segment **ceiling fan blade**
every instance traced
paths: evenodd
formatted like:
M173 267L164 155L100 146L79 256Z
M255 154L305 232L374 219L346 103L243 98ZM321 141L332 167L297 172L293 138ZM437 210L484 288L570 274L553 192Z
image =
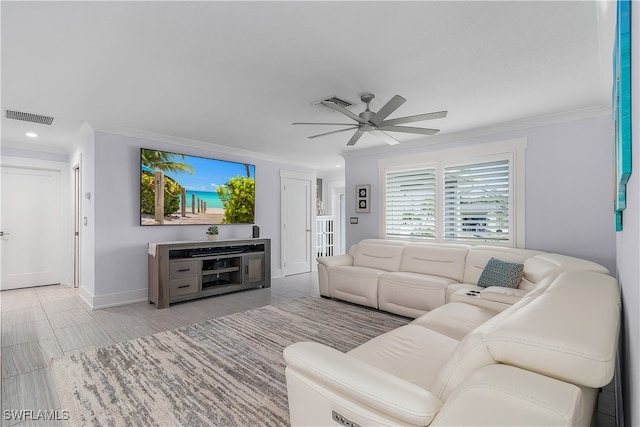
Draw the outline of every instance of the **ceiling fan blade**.
M364 133L364 131L360 129L358 129L354 134L350 140L348 141L347 146L353 146L360 138Z
M311 136L307 137L310 139L311 139L328 135L336 133L343 132L351 130L358 128L357 124L348 128L342 129L324 133Z
M394 145L399 144L399 141L384 132L380 130L373 130L369 132L375 136L379 139L390 145Z
M292 125L326 125L345 126L354 126L354 124L352 123L325 123L307 122L294 122L296 123L292 123Z
M403 126L382 126L377 128L382 131L391 132L397 132L410 133L428 135L433 135L439 131L439 129L420 128Z
M359 123L363 124L367 124L369 123L356 114L339 105L326 101L321 101L321 104L326 106L337 111L358 122Z
M371 123L377 126L381 124L385 118L391 114L407 100L396 94L392 99L387 102L370 120Z
M439 111L441 112L436 112L405 117L387 120L380 123L379 126L387 126L406 123L442 118L446 117L448 111Z

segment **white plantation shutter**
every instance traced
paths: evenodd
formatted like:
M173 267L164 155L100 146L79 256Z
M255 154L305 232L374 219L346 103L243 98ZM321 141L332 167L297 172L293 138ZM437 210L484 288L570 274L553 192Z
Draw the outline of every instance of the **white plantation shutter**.
M525 236L525 161L526 139L516 139L465 147L419 153L406 156L379 160L378 165L382 202L380 236L399 239L422 239L444 242L493 245L515 247L526 247Z
M511 237L510 230L510 165L508 159L491 162L444 167L444 173L443 240L457 242L482 242L498 244L509 242Z
M406 238L435 239L436 233L436 175L434 167L414 170L390 172L386 173L386 235L390 238Z

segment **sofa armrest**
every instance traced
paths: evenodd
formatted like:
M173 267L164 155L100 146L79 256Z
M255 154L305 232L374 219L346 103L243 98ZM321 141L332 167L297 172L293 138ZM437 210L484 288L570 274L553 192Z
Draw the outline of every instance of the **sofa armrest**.
M528 293L526 290L495 286L491 286L486 288L480 292L480 297L485 300L492 301L509 304L513 304L519 301L522 297Z
M324 257L318 257L317 260L318 263L323 265L329 269L338 266L348 266L353 265L353 257L348 254L343 254L341 255L330 256Z
M442 402L427 390L359 360L349 355L318 343L310 342L300 342L288 346L284 351L284 357L288 367L346 397L403 422L416 425L429 425L442 406Z
M511 366L499 364L485 366L478 369L453 391L434 420L432 426L447 425L506 425L515 426L523 425L589 426L597 396L597 389L582 387Z
M342 254L344 255L339 255L324 257L317 257L318 267L319 288L320 296L331 297L331 293L329 287L329 272L333 267L342 266L352 266L354 258L348 254Z

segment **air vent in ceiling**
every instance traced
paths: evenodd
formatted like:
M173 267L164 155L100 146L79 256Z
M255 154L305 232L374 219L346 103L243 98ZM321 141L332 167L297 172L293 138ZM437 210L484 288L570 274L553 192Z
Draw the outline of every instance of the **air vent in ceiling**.
M54 117L47 116L11 110L7 109L6 112L6 117L9 119L19 120L24 121L42 124L51 125L54 119Z
M318 102L317 104L319 104L322 102L331 102L345 108L347 108L354 104L350 102L336 97L335 96L331 96Z
M353 102L346 101L337 97L332 95L326 98L323 98L318 101L312 103L312 105L316 106L321 106L323 109L327 107L321 104L324 102L333 102L333 103L345 108L351 107L353 104Z

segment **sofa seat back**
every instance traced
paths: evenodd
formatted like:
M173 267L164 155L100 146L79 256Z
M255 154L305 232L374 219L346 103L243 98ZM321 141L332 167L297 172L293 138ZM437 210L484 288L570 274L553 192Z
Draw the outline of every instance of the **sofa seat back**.
M610 382L614 373L618 336L621 304L617 281L611 276L591 272L574 271L561 273L543 294L499 324L485 336L485 343L492 356L497 362L517 367L581 386L596 388L604 386ZM571 315L566 315L569 308Z
M525 249L497 247L493 246L478 245L471 248L468 252L465 265L463 280L465 284L477 285L480 276L487 263L492 257L503 261L515 263L524 263L527 259L543 253L539 251ZM521 285L530 285L529 288L533 288L536 283L523 283Z
M609 271L601 265L591 261L555 253L541 253L527 259L524 263L524 276L519 288L527 290L531 289L543 278L552 275L556 275L566 271L590 271L609 275Z
M377 241L366 240L357 244L350 252L353 257L353 266L373 268L386 271L398 271L400 266L403 252L406 244L398 242L384 244Z
M445 304L446 292L447 287L456 281L450 278L425 274L402 271L398 272L385 272L378 278L378 304L380 309L386 311L408 317L414 318Z
M459 282L463 280L465 265L465 261L470 247L465 245L418 243L414 243L406 246L403 251L402 258L399 270L405 272L419 273L449 278Z

